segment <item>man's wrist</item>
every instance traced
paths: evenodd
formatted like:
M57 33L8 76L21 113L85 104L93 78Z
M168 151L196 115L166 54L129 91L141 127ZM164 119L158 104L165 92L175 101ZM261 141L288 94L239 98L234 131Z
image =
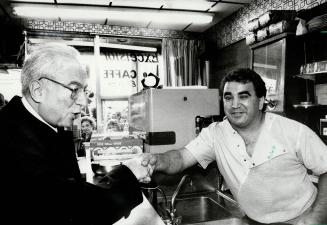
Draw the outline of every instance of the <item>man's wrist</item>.
M165 171L168 164L166 163L169 162L169 158L164 154L155 154L156 159L156 163L154 169L156 171Z

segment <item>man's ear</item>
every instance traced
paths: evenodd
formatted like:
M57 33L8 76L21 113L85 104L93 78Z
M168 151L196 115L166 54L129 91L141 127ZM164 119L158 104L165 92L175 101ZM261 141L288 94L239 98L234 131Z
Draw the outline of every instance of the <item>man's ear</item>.
M33 100L34 101L38 103L41 102L44 96L43 90L44 91L39 81L35 80L36 81L32 81L29 86L30 93L31 97Z
M265 98L263 95L260 99L259 97L259 110L262 110L265 102Z

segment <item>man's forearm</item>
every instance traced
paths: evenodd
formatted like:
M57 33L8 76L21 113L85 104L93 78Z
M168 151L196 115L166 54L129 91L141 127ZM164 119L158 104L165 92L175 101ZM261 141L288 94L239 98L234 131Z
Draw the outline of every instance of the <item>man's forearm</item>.
M157 156L157 162L155 170L158 171L160 171L169 174L174 174L180 172L184 169L182 155L181 155L179 150L175 150L164 153L155 155Z
M319 223L327 223L327 213L326 215L327 209L327 173L323 173L325 174L320 175L318 185L318 193L315 202L314 202L312 211L314 215Z

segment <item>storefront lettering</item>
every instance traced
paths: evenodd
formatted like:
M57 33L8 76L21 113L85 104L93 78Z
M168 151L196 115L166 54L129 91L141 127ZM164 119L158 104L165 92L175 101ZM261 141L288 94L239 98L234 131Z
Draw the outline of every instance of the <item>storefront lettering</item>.
M136 61L141 62L145 62L158 63L158 57L155 55L139 55L131 54L130 59L131 57L131 61L136 62Z
M137 72L135 70L131 70L131 78L134 79L137 77Z
M137 76L137 72L134 70L129 70L131 71L125 70L104 70L104 78L124 78L135 79Z
M106 59L110 61L124 61L141 62L158 63L158 61L159 63L157 54L139 53L138 54L132 53L107 53L109 54L105 54Z

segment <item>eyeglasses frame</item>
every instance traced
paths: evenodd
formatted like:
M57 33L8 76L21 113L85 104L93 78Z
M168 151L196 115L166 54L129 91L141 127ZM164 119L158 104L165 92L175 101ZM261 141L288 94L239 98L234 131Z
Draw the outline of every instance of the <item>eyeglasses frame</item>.
M81 89L85 94L86 90L87 92L86 87L82 88L73 88L69 87L69 86L57 81L52 79L48 77L41 77L37 80L40 81L41 79L45 79L53 82L54 83L55 83L71 91L72 92L70 97L74 100L76 99Z

